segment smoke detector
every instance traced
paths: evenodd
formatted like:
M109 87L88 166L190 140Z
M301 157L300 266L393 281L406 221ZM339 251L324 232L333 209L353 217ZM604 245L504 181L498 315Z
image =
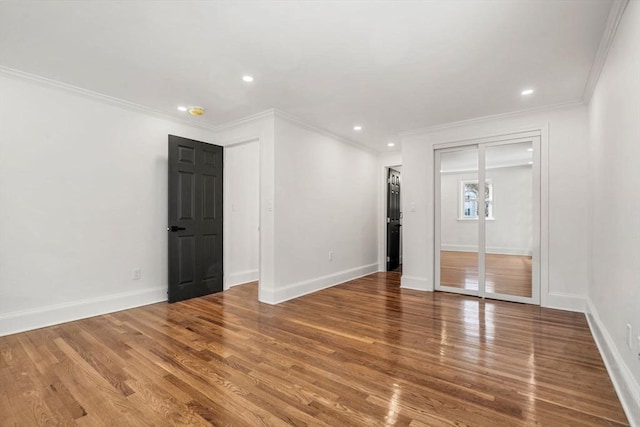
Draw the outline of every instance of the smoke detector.
M203 107L191 107L188 109L188 113L191 115L196 116L200 116L204 114L205 110Z

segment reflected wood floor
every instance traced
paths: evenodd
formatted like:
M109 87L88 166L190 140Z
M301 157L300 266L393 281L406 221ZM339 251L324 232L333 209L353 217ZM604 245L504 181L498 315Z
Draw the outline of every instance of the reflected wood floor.
M161 303L0 338L0 426L74 425L97 426L319 425L336 426L408 425L413 426L583 426L626 425L625 417L582 314L456 295L400 289L398 273L378 273L275 306L257 303L257 284L238 286L226 292L170 305Z
M494 254L485 254L485 263L486 291L488 292L527 297L531 297L532 291L532 261L530 256ZM441 251L441 285L472 290L478 290L478 254L474 252Z

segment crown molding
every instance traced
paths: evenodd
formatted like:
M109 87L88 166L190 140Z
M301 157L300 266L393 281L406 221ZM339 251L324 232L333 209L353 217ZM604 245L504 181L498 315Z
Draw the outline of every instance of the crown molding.
M565 109L573 108L586 105L582 100L576 100L568 102L521 110L493 115L485 116L447 123L441 124L401 132L397 135L402 138L448 129L474 124L478 124L499 119L513 118L539 112L551 111Z
M245 125L267 118L275 118L276 116L302 127L348 144L365 151L377 154L377 151L356 142L332 133L327 130L305 122L289 113L274 109L270 109L216 126L197 122L193 120L180 119L164 112L125 100L65 83L0 65L0 75L19 80L23 80L68 92L103 103L138 112L174 122L211 131L218 132Z
M310 124L291 114L277 109L273 109L275 116L298 126L344 143L377 156L379 152L373 148L369 147L350 139L343 137L316 125Z
M275 109L269 109L264 111L257 113L238 119L215 126L215 131L221 131L228 130L240 126L245 125L267 118L271 118L275 117Z
M118 98L75 86L48 78L32 74L0 65L0 75L10 78L21 80L29 81L43 86L50 87L85 97L96 101L115 106L128 110L142 113L180 124L186 125L211 131L217 131L217 127L212 125L197 122L194 120L182 119L158 110Z
M602 37L599 44L594 61L590 70L583 94L583 99L585 103L589 102L592 96L606 61L609 52L614 40L619 25L629 0L614 0L611 6L609 14Z

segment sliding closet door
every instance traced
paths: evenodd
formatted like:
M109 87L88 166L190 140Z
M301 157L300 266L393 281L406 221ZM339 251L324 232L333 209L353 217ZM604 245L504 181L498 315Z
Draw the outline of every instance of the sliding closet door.
M539 304L540 190L539 155L539 136L512 140L489 142L439 150L435 152L436 165L435 182L436 203L435 216L435 284L437 290L519 302Z
M494 298L514 301L538 303L539 299L537 267L538 263L539 233L539 208L538 163L536 158L537 138L515 142L488 144L484 147L485 163L485 184L489 193L486 204L487 218L485 225L485 297Z
M436 289L451 292L479 295L481 272L478 268L481 266L478 248L479 235L478 218L483 198L479 183L478 168L478 149L474 146L459 149L436 151L436 158L436 187L436 196L439 207L436 211L436 224L439 224L436 237Z

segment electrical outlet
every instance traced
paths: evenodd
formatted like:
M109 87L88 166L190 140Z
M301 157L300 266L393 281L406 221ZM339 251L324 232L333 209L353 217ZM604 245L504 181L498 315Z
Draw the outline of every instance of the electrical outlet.
M627 331L627 344L629 349L633 349L632 336L632 328L630 324L628 324L626 325Z
M329 251L329 261L332 261L333 259L333 251Z
M139 268L134 268L132 271L132 280L140 280L141 276L141 269Z

